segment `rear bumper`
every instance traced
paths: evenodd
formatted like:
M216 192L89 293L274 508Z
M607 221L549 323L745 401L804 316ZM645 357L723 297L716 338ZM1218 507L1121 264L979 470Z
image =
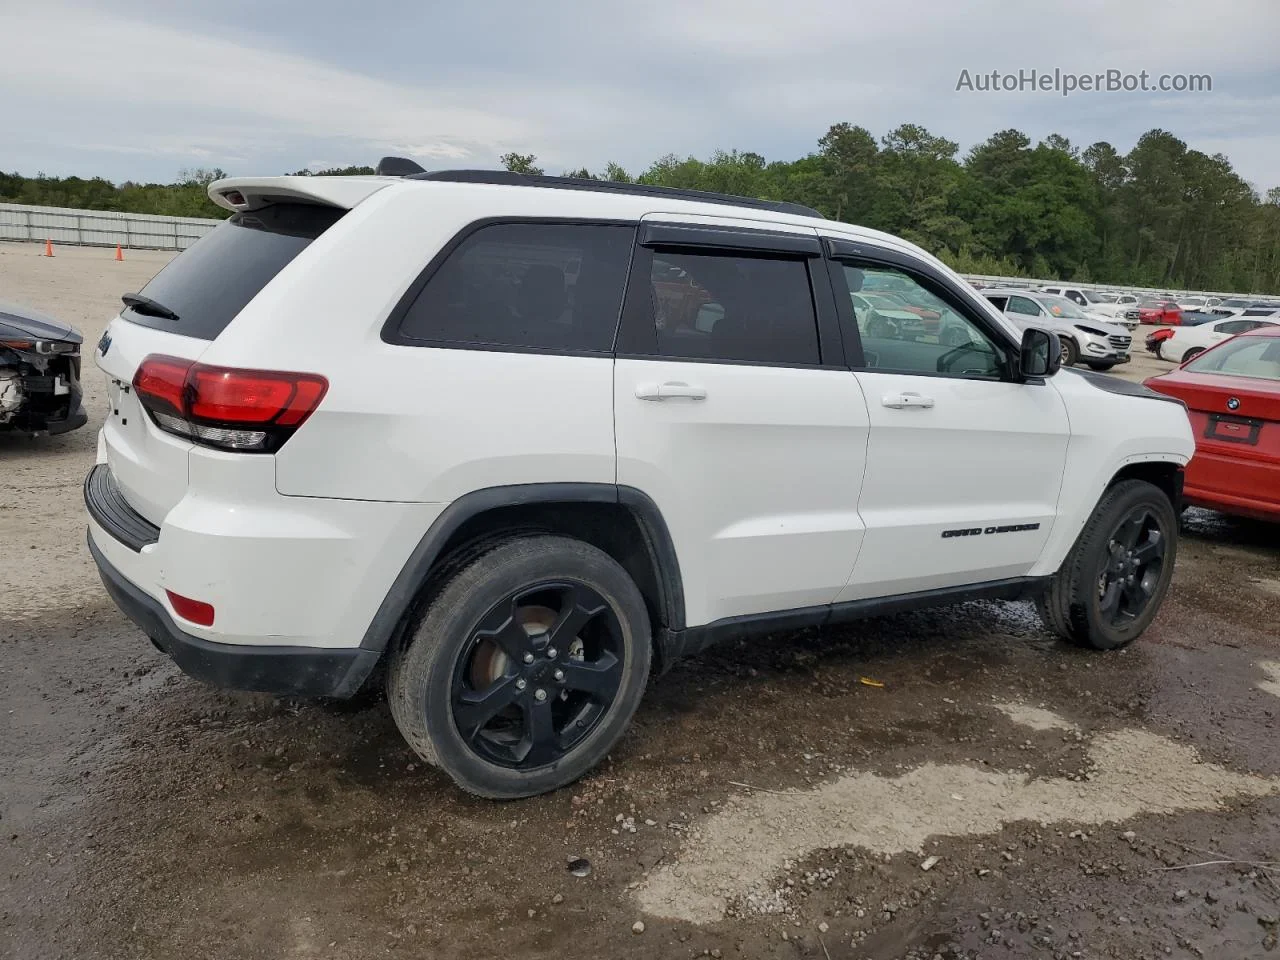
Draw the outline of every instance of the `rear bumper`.
M122 612L186 673L196 679L220 687L295 696L347 698L355 694L374 669L380 653L370 650L246 645L218 643L190 635L178 628L163 605L127 579L109 562L90 536L87 541L107 592Z
M161 606L186 634L221 646L358 649L384 597L426 529L444 507L440 505L281 496L274 488L274 458L208 452L188 458L186 492L165 514L140 512L126 486L105 463L98 466L86 482L85 496L93 544L120 575ZM212 605L217 613L209 626L184 619L169 602L167 591Z
M1198 450L1186 471L1184 498L1186 503L1236 515L1272 521L1280 521L1280 462L1227 457L1212 451Z

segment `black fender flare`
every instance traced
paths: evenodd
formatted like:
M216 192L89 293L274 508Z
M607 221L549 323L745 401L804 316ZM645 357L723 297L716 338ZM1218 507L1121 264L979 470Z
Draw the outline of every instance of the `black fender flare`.
M365 632L359 648L381 652L385 650L426 582L432 568L450 537L467 521L490 510L505 507L545 503L614 503L627 508L637 520L650 554L661 593L660 601L665 628L670 631L683 629L685 622L683 586L676 551L667 525L657 504L644 492L633 487L602 483L549 482L492 487L473 491L451 502L426 531L392 584Z

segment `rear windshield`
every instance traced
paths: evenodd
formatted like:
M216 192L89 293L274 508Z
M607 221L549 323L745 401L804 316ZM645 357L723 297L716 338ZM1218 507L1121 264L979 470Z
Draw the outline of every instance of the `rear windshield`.
M1215 373L1275 381L1280 381L1280 337L1246 336L1235 338L1199 356L1187 364L1185 369L1199 373Z
M339 208L303 204L277 204L256 211L235 214L172 261L141 290L140 294L178 316L176 320L145 308L129 307L122 316L133 323L201 339L214 340L225 327L287 264L346 212Z

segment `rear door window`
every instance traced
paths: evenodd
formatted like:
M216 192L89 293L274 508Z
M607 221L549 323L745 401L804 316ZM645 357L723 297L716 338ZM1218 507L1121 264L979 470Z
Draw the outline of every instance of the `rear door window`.
M645 337L647 352L662 357L772 364L818 364L820 360L818 329L808 267L805 259L761 254L709 253L659 249L652 253L649 280L652 327Z
M402 316L398 330L402 343L458 347L530 349L551 352L608 352L612 350L636 228L630 225L538 222L490 224L472 232L436 268Z
M173 260L142 289L139 294L177 315L177 320L137 307L126 308L122 316L132 323L200 339L213 340L280 271L347 211L336 207L304 204L277 204L255 211L235 214Z

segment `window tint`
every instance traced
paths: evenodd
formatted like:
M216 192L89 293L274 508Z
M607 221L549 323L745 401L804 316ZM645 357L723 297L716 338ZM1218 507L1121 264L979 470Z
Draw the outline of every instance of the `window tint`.
M1236 320L1219 323L1216 326L1216 331L1220 333L1235 334L1241 333L1253 328L1252 321Z
M1001 377L1005 361L1004 354L959 305L944 294L927 287L905 271L874 264L845 264L843 269L867 369L977 377Z
M755 256L688 253L657 250L653 252L649 281L658 356L775 363L820 363L816 318L806 261Z
M561 350L611 351L635 232L633 227L601 224L511 223L484 226L466 238L434 273L401 320L400 333L407 338L435 343L488 345Z
M1035 302L1026 297L1012 296L1009 300L1007 307L1008 312L1031 316L1039 316L1041 311Z
M253 212L235 214L174 259L141 290L141 294L178 315L177 321L128 308L122 316L132 323L206 340L214 340L239 312L297 255L346 212L326 205L278 204Z

